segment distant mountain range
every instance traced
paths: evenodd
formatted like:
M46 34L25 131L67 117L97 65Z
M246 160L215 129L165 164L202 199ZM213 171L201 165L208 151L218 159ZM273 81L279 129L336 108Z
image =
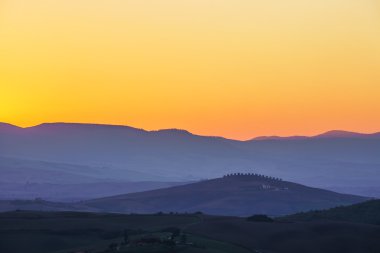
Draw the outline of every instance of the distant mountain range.
M379 132L368 134L359 133L340 130L333 130L318 135L312 136L290 136L286 137L274 136L261 136L251 139L254 140L299 140L309 139L330 138L380 138L380 132Z
M175 132L190 135L200 136L191 133L186 130L173 128L171 129L165 129L148 131L143 129L128 126L120 125L93 124L83 123L65 123L61 122L57 123L43 123L35 126L22 128L11 124L7 123L0 122L0 131L19 132L27 130L33 131L37 129L44 130L55 128L78 128L82 127L87 128L92 127L121 129L133 131L137 132L154 133L171 133ZM332 130L317 135L311 136L259 136L250 140L257 140L280 139L305 139L328 138L380 138L380 132L370 133L361 133L349 131L341 130ZM205 137L213 137L225 139L226 138L214 136L202 136Z
M139 182L143 181L176 182L194 181L202 179L213 178L232 172L254 172L283 178L287 180L317 187L340 189L345 193L362 194L377 196L380 179L380 133L370 134L362 134L339 131L333 131L313 137L263 137L247 141L239 141L216 137L194 135L184 130L173 129L154 131L147 131L126 126L65 123L51 123L25 128L18 127L8 124L0 123L0 184L18 183L23 184L31 183L44 184L80 184L97 182Z

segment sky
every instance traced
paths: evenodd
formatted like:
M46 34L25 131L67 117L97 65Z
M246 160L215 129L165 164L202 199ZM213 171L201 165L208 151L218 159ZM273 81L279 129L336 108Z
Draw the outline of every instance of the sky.
M147 129L179 128L203 135L216 135L241 140L263 135L311 135L334 129L367 132L380 131L380 0L134 0L0 0L0 121L25 127L47 122L71 122L117 124Z

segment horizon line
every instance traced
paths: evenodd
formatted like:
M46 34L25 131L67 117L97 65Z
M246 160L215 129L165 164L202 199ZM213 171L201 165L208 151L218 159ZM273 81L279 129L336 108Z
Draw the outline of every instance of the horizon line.
M130 125L114 124L99 123L81 122L58 122L60 121L52 122L43 122L38 124L34 124L29 126L21 126L14 124L0 121L0 123L7 124L18 128L25 129L36 127L46 124L62 124L85 125L96 125L100 126L121 127L126 127L147 132L156 132L168 130L172 130L183 131L195 136L221 138L236 141L249 141L258 140L256 141L265 140L283 139L300 138L298 139L307 138L312 138L320 136L322 137L326 134L335 132L338 133L342 133L360 135L371 135L380 133L380 131L372 132L359 132L348 130L337 129L333 129L325 131L320 131L319 133L312 135L300 135L296 134L283 136L281 135L259 135L246 139L239 139L231 138L223 136L215 135L204 135L195 133L190 131L186 129L178 128L172 127L174 128L147 129L136 127Z

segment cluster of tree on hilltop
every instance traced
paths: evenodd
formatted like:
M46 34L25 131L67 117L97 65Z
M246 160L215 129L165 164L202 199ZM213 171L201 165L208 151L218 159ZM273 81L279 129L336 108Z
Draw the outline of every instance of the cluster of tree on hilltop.
M231 173L223 176L224 178L229 177L242 177L240 176L247 177L255 177L270 180L282 181L282 179L280 178L268 176L260 174L254 173Z

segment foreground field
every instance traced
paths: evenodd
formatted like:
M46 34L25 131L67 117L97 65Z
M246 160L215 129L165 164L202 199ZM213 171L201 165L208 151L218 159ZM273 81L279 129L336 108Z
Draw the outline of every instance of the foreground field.
M195 235L188 234L184 232L186 228L202 221L201 215L177 215L173 214L139 215L102 214L88 213L64 212L39 212L17 211L0 214L0 252L13 253L42 253L55 252L59 253L74 252L89 252L93 253L108 252L154 253L165 252L202 253L247 253L251 251L232 244ZM173 240L168 240L173 229L180 232ZM129 234L129 243L125 244L125 233ZM160 237L166 241L158 242L150 242ZM181 236L185 234L186 242L180 242Z
M189 227L188 232L214 239L242 246L250 249L255 252L270 253L330 253L345 252L343 253L369 252L373 253L380 252L380 226L355 223L349 223L329 221L307 222L249 222L241 218L227 217L207 217L202 222Z
M124 253L248 253L271 253L304 252L317 253L341 252L348 253L352 252L375 253L380 252L380 226L365 224L327 221L309 222L252 222L242 218L214 216L210 216L199 214L171 214L137 215L107 214L67 212L41 212L17 211L0 214L0 252L9 253L75 253L79 252L94 253L119 252Z

